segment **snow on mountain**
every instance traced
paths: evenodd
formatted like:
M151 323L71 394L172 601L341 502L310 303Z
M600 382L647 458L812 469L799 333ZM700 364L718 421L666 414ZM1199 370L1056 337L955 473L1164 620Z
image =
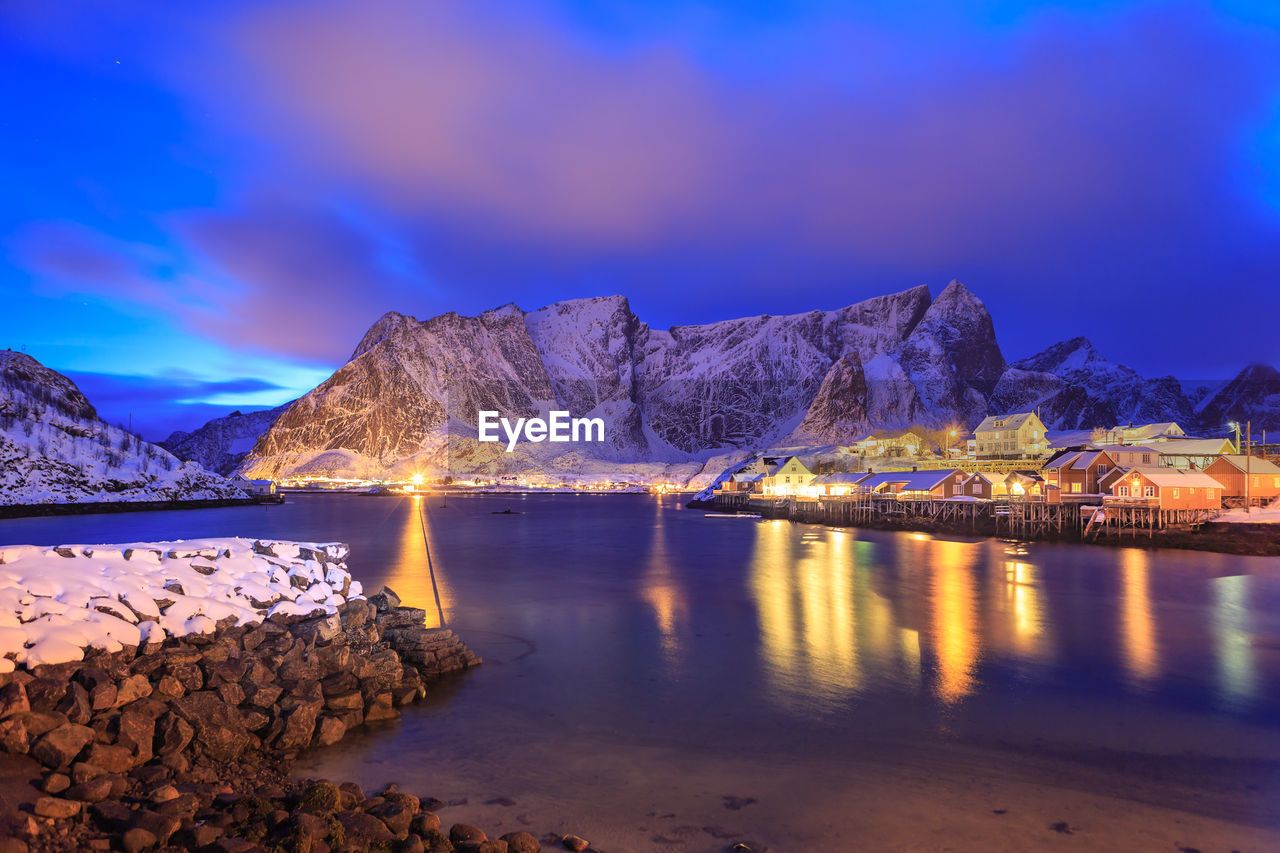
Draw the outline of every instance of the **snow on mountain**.
M1036 408L1054 430L1171 420L1195 425L1192 406L1173 379L1149 379L1105 359L1083 338L1066 341L1012 365L1005 363L986 305L958 282L951 282L935 299L924 285L839 309L782 316L757 316L658 331L641 322L622 296L560 302L528 313L511 304L470 318L451 313L421 321L391 311L369 328L347 364L287 409L260 438L241 467L250 476L320 475L383 478L418 473L523 477L532 480L703 478L712 461L767 447L848 442L873 429L976 424L985 414ZM606 420L606 442L566 444L520 442L514 453L477 440L477 412L490 409L510 418L544 416L553 409Z
M1262 364L1253 364L1248 366L1232 380L1202 401L1198 411L1198 418L1202 424L1219 428L1228 421L1251 422L1255 435L1262 429L1275 431L1280 430L1280 372L1273 367Z
M1173 421L1192 427L1195 422L1191 405L1178 382L1171 377L1147 379L1130 368L1107 361L1084 336L1055 344L1040 353L1012 364L1000 378L992 394L992 408L999 411L1024 411L1036 408L1047 427L1057 430L1075 430L1129 423Z
M245 413L239 411L211 420L192 432L176 431L158 444L182 460L194 462L211 471L227 476L233 473L260 437L290 405L286 403L274 409Z
M70 380L20 352L0 351L0 504L15 505L57 502L80 502L208 499L246 497L228 481L193 464L181 462L166 450L99 419L92 405Z

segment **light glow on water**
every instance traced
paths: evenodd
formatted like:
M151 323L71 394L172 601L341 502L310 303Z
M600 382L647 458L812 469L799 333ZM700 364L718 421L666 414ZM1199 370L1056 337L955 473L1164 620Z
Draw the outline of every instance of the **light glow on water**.
M1124 662L1131 681L1139 687L1146 687L1161 675L1160 652L1152 604L1149 576L1149 553L1133 547L1120 552L1122 587L1122 607L1121 642Z

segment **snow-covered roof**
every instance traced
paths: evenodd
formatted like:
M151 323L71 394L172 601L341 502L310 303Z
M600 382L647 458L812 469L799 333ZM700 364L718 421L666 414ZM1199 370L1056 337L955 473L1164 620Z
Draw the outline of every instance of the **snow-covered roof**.
M858 484L872 475L863 471L862 473L832 473L820 475L814 478L812 482L815 485L835 485L839 484L844 485Z
M1059 469L1063 468L1070 467L1073 462L1082 455L1082 451L1069 451L1062 453L1046 462L1042 467L1044 469L1055 468Z
M893 484L902 484L902 491L929 491L946 481L950 477L965 473L957 469L946 470L910 471L888 472L871 475L862 482L863 486L873 491L881 487Z
M1035 482L1039 482L1043 481L1043 477L1036 471L1032 470L1017 470L1009 473L1006 477L1006 482L1020 480Z
M1024 412L999 416L988 416L975 428L974 433L995 430L1018 429L1030 418L1034 416L1035 412Z
M1101 457L1105 455L1102 450L1085 452L1078 454L1070 466L1076 470L1085 470L1101 461Z
M1190 470L1167 467L1155 467L1139 466L1132 468L1127 474L1131 476L1138 474L1153 484L1162 487L1189 487L1222 488L1222 484L1201 470Z
M1157 454L1161 451L1146 445L1100 445L1095 449L1113 454L1118 453L1148 453Z
M1174 438L1162 443L1162 448L1158 451L1164 455L1201 456L1215 456L1234 451L1234 446L1230 440L1225 438Z
M983 472L974 472L967 477L965 481L966 484L974 479L979 478L994 486L994 481Z
M747 472L745 473L736 473L729 478L734 482L739 483L753 483L758 482L764 479L766 475L765 473L753 473Z

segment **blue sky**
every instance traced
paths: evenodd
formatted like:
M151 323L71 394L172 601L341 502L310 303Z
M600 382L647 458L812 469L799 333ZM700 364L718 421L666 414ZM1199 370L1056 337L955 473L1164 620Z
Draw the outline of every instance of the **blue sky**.
M0 273L4 341L75 377L109 420L132 420L151 438L224 411L278 404L312 387L345 360L367 326L388 309L425 317L452 310L471 314L512 301L530 309L560 299L622 292L651 326L835 307L887 292L959 278L987 302L1010 360L1083 333L1110 357L1151 375L1225 379L1249 361L1280 361L1280 16L1274 3L591 3L373 2L6 4L0 12Z

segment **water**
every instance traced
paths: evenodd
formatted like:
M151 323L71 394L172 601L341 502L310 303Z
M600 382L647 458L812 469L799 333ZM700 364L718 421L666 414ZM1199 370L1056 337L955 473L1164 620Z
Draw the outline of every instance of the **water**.
M0 543L102 542L232 535L350 542L352 571L371 590L384 582L455 630L487 661L482 668L446 684L394 726L363 732L305 758L299 773L356 779L370 786L393 780L454 803L443 817L502 829L577 830L606 850L719 850L743 838L759 849L885 849L1054 849L1068 840L1051 826L1063 822L1080 849L1280 849L1280 560L1185 552L957 539L706 516L672 497L560 495L514 497L505 516L506 497L394 498L320 495L294 497L284 506L0 521Z

